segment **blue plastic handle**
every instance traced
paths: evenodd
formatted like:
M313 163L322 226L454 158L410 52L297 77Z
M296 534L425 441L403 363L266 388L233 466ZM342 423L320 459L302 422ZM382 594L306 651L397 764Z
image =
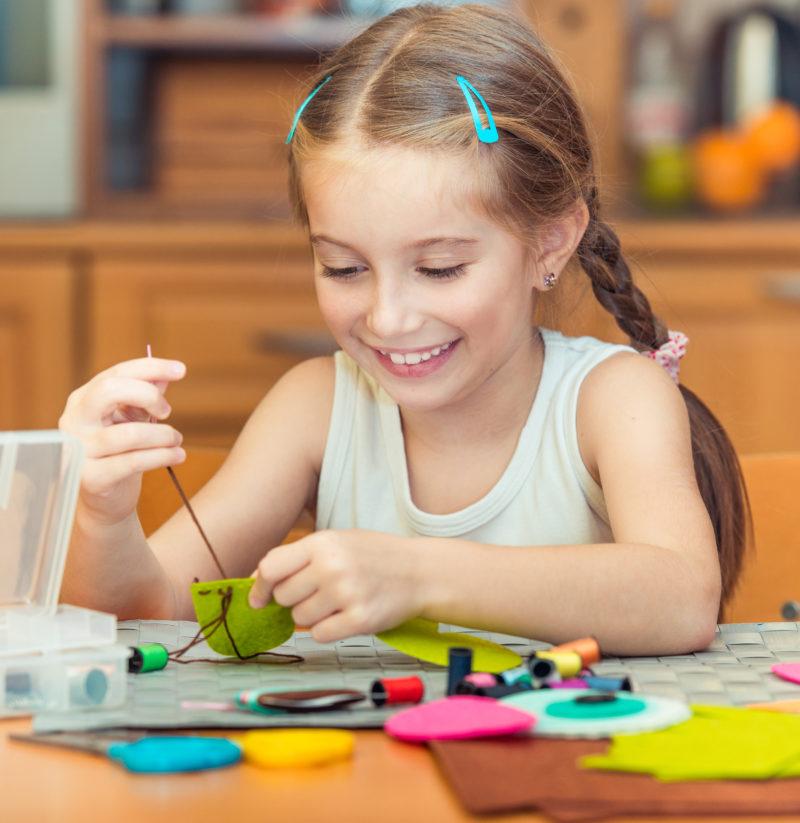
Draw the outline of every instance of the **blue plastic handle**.
M154 737L143 738L133 743L117 743L109 747L108 756L122 764L130 771L141 773L168 773L196 771L218 768L233 764L241 760L242 754L240 747L231 741L223 738L182 736L178 737Z

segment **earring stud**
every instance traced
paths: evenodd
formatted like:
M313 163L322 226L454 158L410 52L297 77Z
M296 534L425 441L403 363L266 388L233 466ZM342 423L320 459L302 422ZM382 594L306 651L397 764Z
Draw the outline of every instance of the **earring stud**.
M546 275L543 280L545 289L550 289L554 286L557 280L556 274L551 272Z

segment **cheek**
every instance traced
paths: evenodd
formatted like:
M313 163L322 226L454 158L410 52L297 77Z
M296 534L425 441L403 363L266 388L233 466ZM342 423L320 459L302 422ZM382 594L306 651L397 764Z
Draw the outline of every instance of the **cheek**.
M317 302L324 321L334 334L348 330L360 314L360 301L356 290L350 287L344 288L339 284L318 281L316 286Z
M529 322L532 315L533 296L531 291L526 290L520 280L493 281L488 277L481 287L465 291L452 299L447 310L450 316L456 319L466 327L492 329L497 333L521 322Z

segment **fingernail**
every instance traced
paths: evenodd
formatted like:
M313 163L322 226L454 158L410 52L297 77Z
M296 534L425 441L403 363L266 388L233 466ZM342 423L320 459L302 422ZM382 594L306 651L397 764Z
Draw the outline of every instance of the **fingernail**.
M183 376L186 368L184 364L178 361L173 361L169 367L169 371L172 376L179 377Z
M254 609L258 609L262 608L264 604L260 602L260 598L255 598L251 595L249 598L249 603L250 607Z

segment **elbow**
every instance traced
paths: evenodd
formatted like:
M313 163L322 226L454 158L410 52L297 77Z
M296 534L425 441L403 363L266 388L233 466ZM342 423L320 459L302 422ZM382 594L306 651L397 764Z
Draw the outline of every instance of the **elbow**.
M683 628L687 642L687 651L693 652L707 649L711 644L716 634L721 595L721 584L720 577L718 573L708 575L702 579L697 581L698 585L694 587L687 604L684 615Z

